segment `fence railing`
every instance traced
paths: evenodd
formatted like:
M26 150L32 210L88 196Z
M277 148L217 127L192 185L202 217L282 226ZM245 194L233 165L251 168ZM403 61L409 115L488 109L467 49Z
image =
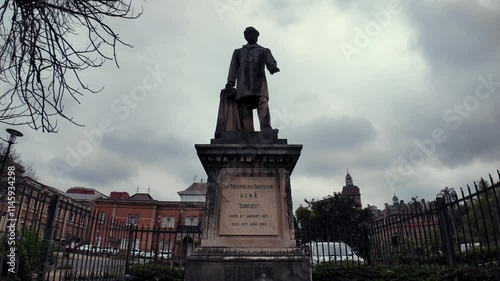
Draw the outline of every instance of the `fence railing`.
M139 227L135 225L127 225L124 221L107 218L94 210L91 205L74 201L63 193L29 179L18 178L14 191L8 194L7 182L1 182L2 188L0 207L0 280L7 280L17 278L21 280L122 280L130 267L137 264L161 263L179 267L183 266L187 257L199 244L201 235L199 226L178 226L174 228L161 227Z
M87 204L76 202L58 191L31 180L19 178L12 189L10 183L3 180L0 207L0 266L2 277L14 276L22 280L70 280L79 279L121 280L131 266L153 263L179 267L183 267L187 257L201 242L201 229L197 226L159 227L160 223L155 227L128 225L122 221L104 217ZM461 264L474 264L478 266L498 266L500 259L500 184L490 176L488 181L482 180L456 192L450 189L440 195L432 202L412 205L407 211L381 217L371 224L349 229L322 226L310 229L298 229L296 233L300 247L309 255L313 264L329 262L351 266L399 264L450 266Z
M313 263L318 264L325 262L358 266L362 264L371 265L409 264L414 265L451 266L462 264L472 264L483 266L497 266L500 261L500 183L490 176L488 181L482 180L474 184L472 189L469 185L465 190L461 188L457 192L453 189L444 189L433 202L413 202L409 208L401 208L397 214L382 215L369 225L348 229L339 229L334 226L329 227L321 226L317 228L297 230L299 246L303 247L310 256ZM340 251L333 250L341 244L345 251ZM498 179L500 179L500 174L497 170Z
M200 245L202 234L200 226L182 226L175 229L164 227L143 227L133 227L130 232L130 242L128 246L129 252L126 258L126 273L131 265L160 264L168 265L174 267L183 268L186 262L187 257Z

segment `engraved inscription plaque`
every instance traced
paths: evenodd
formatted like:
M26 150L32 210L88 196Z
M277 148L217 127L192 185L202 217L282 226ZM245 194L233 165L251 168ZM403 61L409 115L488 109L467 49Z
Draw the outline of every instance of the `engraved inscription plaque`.
M278 192L275 177L250 177L226 176L222 179L221 217L220 218L219 235L278 235L277 212L277 200Z

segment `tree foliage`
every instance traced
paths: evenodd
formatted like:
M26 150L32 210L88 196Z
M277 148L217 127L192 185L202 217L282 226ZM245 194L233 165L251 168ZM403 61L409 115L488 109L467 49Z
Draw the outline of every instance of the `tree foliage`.
M353 248L358 254L366 256L369 252L368 241L368 231L367 227L373 220L373 215L369 209L362 209L351 197L343 196L339 193L335 193L318 200L311 199L311 201L305 200L307 206L299 206L296 211L296 217L299 227L296 232L296 239L303 242L316 241L343 241Z
M91 89L80 77L81 71L102 66L106 60L116 60L116 47L118 43L131 46L121 40L119 36L105 21L113 18L136 19L142 12L134 13L131 0L6 0L0 7L0 80L9 88L0 95L0 122L13 125L27 124L33 129L57 133L57 118L61 117L77 125L73 119L63 113L64 105L72 100L79 103L78 99L86 93L95 93L103 89Z
M499 204L498 206L500 191L500 182L492 186L488 182L481 179L478 185L479 196L474 199L472 203L469 201L467 213L462 219L465 224L470 224L470 229L466 228L466 238L470 241L484 241L493 240L495 236L500 234L500 225Z
M309 201L306 199L307 206L299 206L296 211L296 218L300 228L297 233L302 236L300 239L304 239L305 241L314 240L334 241L335 240L343 241L359 239L366 234L366 226L373 221L373 216L370 210L366 209L361 209L353 199L349 197L343 196L339 193L333 193L335 194L324 197L320 200L313 200Z
M320 200L313 200L309 201L306 199L307 206L305 207L301 205L296 211L296 217L301 227L315 227L331 225L341 228L350 228L359 226L372 222L372 215L370 210L366 209L361 209L352 198L343 196L339 193L333 193L335 194L324 197Z

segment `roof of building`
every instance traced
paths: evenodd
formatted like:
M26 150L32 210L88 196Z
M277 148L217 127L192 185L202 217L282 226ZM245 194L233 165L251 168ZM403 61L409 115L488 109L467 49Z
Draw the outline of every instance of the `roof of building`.
M128 200L141 201L154 201L155 199L151 197L152 196L148 193L137 193L128 198Z
M205 195L206 193L207 187L207 183L199 182L194 182L194 183L189 186L189 187L182 191L176 192L180 195Z
M103 197L102 195L98 194L88 194L70 193L66 193L65 195L70 198L74 200L81 201L92 201L99 198L106 198L106 196Z

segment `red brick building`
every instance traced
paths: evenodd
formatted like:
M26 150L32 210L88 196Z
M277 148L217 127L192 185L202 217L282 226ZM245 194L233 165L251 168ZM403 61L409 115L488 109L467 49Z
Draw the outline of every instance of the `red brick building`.
M14 188L15 198L10 205L5 198L6 194L3 191L0 195L2 199L0 214L0 227L1 231L5 231L8 218L15 220L15 229L20 232L26 229L30 229L36 233L41 237L45 236L48 239L62 242L72 240L74 236L78 236L85 240L89 239L86 232L81 231L88 223L93 211L91 205L73 200L72 198L65 193L55 188L45 185L27 177L16 177L15 190ZM7 190L6 181L1 182L2 190ZM49 218L48 212L53 205L53 217ZM49 231L46 233L46 225L50 225Z
M182 201L162 201L156 200L148 193L137 193L131 196L126 192L111 192L109 198L99 198L94 201L96 212L103 222L110 219L116 222L118 221L132 227L136 227L141 230L141 235L131 238L128 232L111 234L106 237L101 237L97 231L93 240L95 245L101 247L114 247L118 246L121 250L127 248L127 244L131 243L135 249L145 251L156 250L151 248L153 244L152 241L158 241L157 246L160 250L171 251L173 250L174 241L183 243L183 247L194 248L198 246L193 237L189 236L189 230L183 237L176 234L188 228L192 231L200 230L204 207L204 202ZM206 192L206 183L194 183L184 191L178 192L184 200L183 195L187 195L187 199L194 198L198 198L201 194ZM176 235L164 234L168 232L175 232ZM155 233L160 236L155 238ZM156 232L152 230L160 230Z

